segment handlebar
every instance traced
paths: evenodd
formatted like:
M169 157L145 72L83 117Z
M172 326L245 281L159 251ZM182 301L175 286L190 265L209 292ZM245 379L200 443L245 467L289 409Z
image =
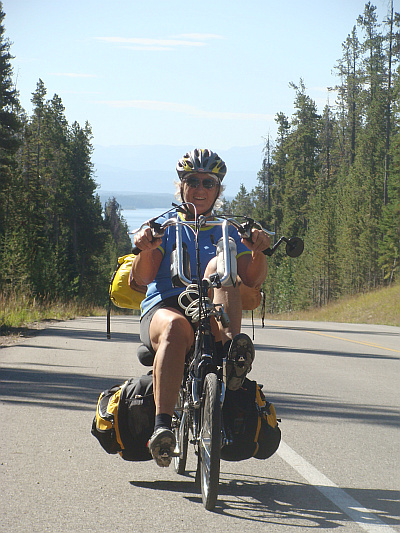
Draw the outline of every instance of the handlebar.
M202 227L211 226L222 226L223 248L224 257L228 258L230 253L229 246L229 241L228 228L230 224L235 227L242 238L251 240L251 231L254 227L272 236L276 234L268 231L252 218L245 216L239 217L245 219L245 222L241 223L231 216L219 215L220 220L208 220L205 216L201 215L192 221L185 221L177 217L170 218L161 223L156 221L161 215L145 222L137 229L128 233L134 234L140 231L146 226L151 228L152 232L153 238L161 238L168 227L176 226L176 242L177 264L178 277L185 286L189 285L193 282L185 276L184 269L182 239L182 226L190 227L193 232L193 226L195 226L195 230ZM304 249L304 241L298 237L289 238L281 237L273 246L263 251L264 255L271 256L284 241L286 244L286 253L289 257L294 258L300 256ZM222 285L229 279L231 274L230 267L230 261L224 261L224 274L220 281ZM138 255L142 250L135 245L132 250L133 254ZM173 206L179 210L179 206Z
M272 236L276 233L268 231L257 222L249 217L241 217L246 219L244 223L239 223L236 219L229 216L220 215L223 220L207 220L205 216L201 215L197 218L197 221L182 221L177 217L168 219L162 223L156 222L161 215L145 222L138 228L128 233L131 234L135 234L142 230L146 226L151 228L153 238L161 238L168 227L174 226L178 223L192 226L197 224L198 227L222 225L224 221L236 228L241 237L247 240L251 240L251 230L255 228L259 229ZM140 253L141 249L135 246L132 251L136 255ZM273 255L269 248L262 252L266 255Z
M155 219L150 220L144 223L135 233L147 226L152 229L152 233L154 238L162 237L168 227L176 226L176 241L177 263L178 277L184 285L189 285L193 281L185 276L183 264L182 226L193 226L194 221L184 221L177 217L169 219L162 223L157 223ZM229 239L228 228L229 224L236 226L238 222L226 219L222 220L208 220L203 215L197 219L197 227L218 226L222 226L223 249L224 257L229 257ZM230 278L231 273L229 261L224 261L224 273L220 281L222 285ZM132 250L132 253L138 255L142 250L135 246Z

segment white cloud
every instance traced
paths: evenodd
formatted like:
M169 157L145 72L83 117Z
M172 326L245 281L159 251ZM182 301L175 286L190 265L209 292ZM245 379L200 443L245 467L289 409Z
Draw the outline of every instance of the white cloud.
M165 39L143 38L135 38L113 37L97 37L96 39L106 42L129 45L150 46L159 46L163 47L168 46L204 46L204 42L192 40L174 39Z
M265 121L274 120L274 115L258 113L223 112L219 111L206 111L187 104L182 104L169 102L146 100L112 100L110 101L99 101L96 103L106 105L113 108L124 109L130 108L143 109L149 111L164 111L185 114L192 117L201 118L227 120Z
M174 49L173 47L153 46L122 46L121 48L128 50L143 51L163 51L161 52L169 51L173 51Z
M161 51L169 51L181 47L199 47L206 46L207 42L212 39L222 39L222 36L215 34L210 34L193 33L189 34L183 34L175 36L172 38L155 38L133 37L120 37L116 36L112 37L96 37L96 40L119 45L132 50Z

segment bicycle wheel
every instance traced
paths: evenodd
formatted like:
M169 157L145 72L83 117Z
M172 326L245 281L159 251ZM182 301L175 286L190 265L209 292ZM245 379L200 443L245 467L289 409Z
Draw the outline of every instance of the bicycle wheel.
M208 511L214 508L218 495L220 465L221 443L221 416L220 389L217 377L215 373L210 373L205 376L204 385L203 400L201 408L201 426L199 446L200 474L201 489L203 505Z
M181 475L185 473L188 448L188 420L186 415L183 410L184 406L184 391L180 389L175 412L176 424L174 428L178 451L178 455L174 457L174 466L177 473Z

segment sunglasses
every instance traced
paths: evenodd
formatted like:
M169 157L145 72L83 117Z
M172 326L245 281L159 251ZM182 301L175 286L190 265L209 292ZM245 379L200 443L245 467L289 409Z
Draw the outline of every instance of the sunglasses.
M211 178L200 179L196 177L188 177L190 178L185 178L183 181L191 188L197 188L201 185L206 189L211 189L217 186L217 182L215 179Z

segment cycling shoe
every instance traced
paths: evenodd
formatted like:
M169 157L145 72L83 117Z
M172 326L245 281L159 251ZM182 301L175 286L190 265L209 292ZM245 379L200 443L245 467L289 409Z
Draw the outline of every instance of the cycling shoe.
M240 333L234 337L229 348L226 365L227 387L230 390L237 390L242 386L247 374L250 372L255 355L255 352L253 343L249 336L243 333Z
M172 461L172 457L175 455L174 450L175 450L176 442L175 436L171 429L162 427L155 430L148 443L148 447L151 454L158 466L163 467L168 467Z

